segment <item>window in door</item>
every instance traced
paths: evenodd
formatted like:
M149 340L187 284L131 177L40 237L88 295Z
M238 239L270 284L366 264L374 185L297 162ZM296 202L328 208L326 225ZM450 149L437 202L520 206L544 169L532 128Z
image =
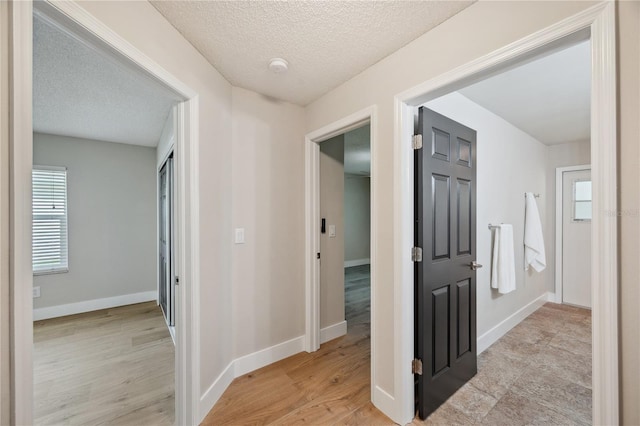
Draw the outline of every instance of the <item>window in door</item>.
M53 273L68 272L67 194L67 170L63 167L34 166L32 173L32 235L33 273L37 275Z
M592 218L592 199L591 180L575 180L573 183L573 222L590 222Z

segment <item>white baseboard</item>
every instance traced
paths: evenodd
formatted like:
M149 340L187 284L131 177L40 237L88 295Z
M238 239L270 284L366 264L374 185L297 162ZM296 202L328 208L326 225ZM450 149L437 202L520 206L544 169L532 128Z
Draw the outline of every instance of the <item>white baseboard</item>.
M508 332L510 330L547 302L555 300L555 296L551 293L544 293L544 294L535 299L531 302L520 309L510 316L482 335L477 338L477 353L480 354Z
M368 258L366 259L360 259L345 261L344 264L344 268L349 267L365 265L370 264L370 259Z
M384 413L388 415L391 413L395 413L397 409L397 402L394 397L378 386L373 386L372 402L375 407ZM397 421L399 420L392 418L393 421L399 424L404 424Z
M343 321L324 328L320 330L320 342L321 344L342 336L346 335L347 331L347 321Z
M234 361L232 361L216 379L213 383L201 397L199 405L199 417L198 424L200 424L235 378L234 373Z
M157 291L144 292L85 301L35 309L33 311L33 320L35 321L65 316L122 306L150 301L157 301Z
M200 418L198 423L202 422L206 416L234 379L255 370L304 351L304 336L301 336L244 356L243 356L232 361L200 398L199 411Z
M235 377L237 377L301 352L304 350L304 336L301 336L241 357L234 360L234 371Z

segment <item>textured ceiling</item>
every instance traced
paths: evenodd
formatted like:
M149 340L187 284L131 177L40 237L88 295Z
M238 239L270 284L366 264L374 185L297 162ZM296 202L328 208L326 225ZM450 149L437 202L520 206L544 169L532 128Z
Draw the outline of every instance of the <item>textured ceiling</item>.
M151 1L158 11L180 31L231 84L301 105L306 105L395 51L470 5L472 1L206 1ZM281 57L289 61L289 71L284 74L274 74L268 70L268 61L275 57Z
M463 95L509 122L547 145L589 140L590 134L590 45L587 41L557 52L475 84L459 91Z
M169 95L166 89L101 53L99 49L69 30L57 27L39 16L34 16L33 109L33 127L36 132L147 146L156 146L171 107L178 99Z
M364 126L345 133L344 146L344 174L364 176L370 176L371 161L370 146L370 124Z

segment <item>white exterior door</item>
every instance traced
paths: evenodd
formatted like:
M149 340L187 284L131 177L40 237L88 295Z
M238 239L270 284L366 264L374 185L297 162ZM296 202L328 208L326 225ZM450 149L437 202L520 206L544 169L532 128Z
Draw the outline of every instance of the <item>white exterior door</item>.
M586 170L564 171L562 186L563 190L562 197L562 302L568 304L589 308L592 306L591 295L591 269L590 265L591 239L591 170Z

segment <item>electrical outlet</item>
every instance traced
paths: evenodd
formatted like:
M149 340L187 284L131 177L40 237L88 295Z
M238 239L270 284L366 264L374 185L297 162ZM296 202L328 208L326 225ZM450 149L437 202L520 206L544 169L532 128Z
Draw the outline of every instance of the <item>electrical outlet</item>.
M34 288L33 286L33 298L39 298L41 295L40 291L40 287L39 286L35 286Z

